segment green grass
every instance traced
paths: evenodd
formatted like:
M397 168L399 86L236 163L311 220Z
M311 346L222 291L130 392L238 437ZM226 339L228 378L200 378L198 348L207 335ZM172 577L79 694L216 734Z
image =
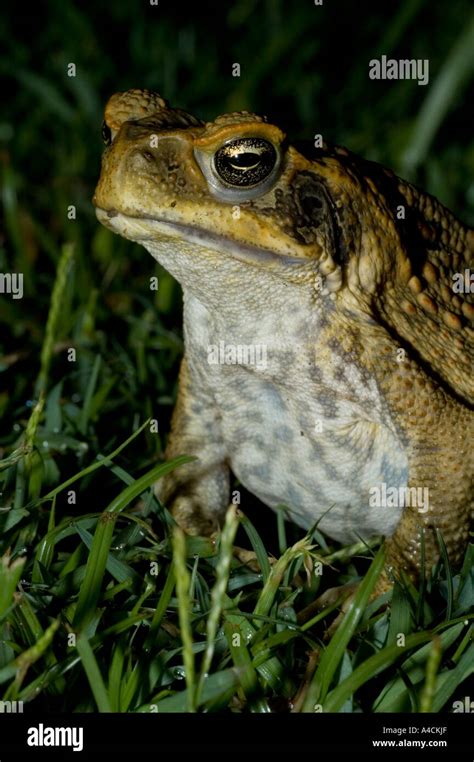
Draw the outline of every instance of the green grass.
M410 175L467 221L474 222L474 142L467 114L467 89L473 69L463 52L470 48L471 10L468 0L456 0L438 10L422 0L387 3L381 11L346 0L321 12L308 3L294 8L278 0L262 4L239 0L210 13L203 2L197 16L179 21L171 12L99 0L87 10L63 0L51 0L40 26L19 16L12 1L8 23L0 27L0 73L9 77L16 96L5 104L0 119L0 174L4 231L0 237L0 271L24 273L24 299L0 299L0 698L27 700L32 710L162 712L197 710L248 712L289 711L451 711L454 699L463 700L474 668L472 629L474 595L473 548L469 547L462 570L455 573L443 560L426 586L396 585L391 603L367 602L382 562L377 544L340 548L314 530L308 537L242 491L239 519L232 513L218 542L176 534L173 519L153 495L151 483L185 460L162 464L182 348L180 288L143 249L107 232L95 219L91 198L100 167L102 106L111 92L130 87L155 87L174 103L208 119L227 110L247 108L276 117L297 140L322 131L325 137ZM431 91L406 82L367 87L367 59L381 55L430 57ZM329 640L324 635L338 613L335 604L316 612L313 601L328 588L362 580L353 608ZM254 550L260 569L243 565L231 551L233 544ZM351 28L350 45L339 35L339 20L344 13ZM242 62L241 79L229 76L233 61ZM76 62L77 77L66 76L67 63ZM150 290L150 277L159 276L159 291Z
M323 635L332 615L329 609L302 623L300 614L317 590L311 561L331 558L331 548L322 549L303 537L271 566L265 579L237 561L231 550L239 518L231 511L217 546L205 538L189 538L172 528L172 521L148 488L170 465L155 467L135 480L114 465L117 456L110 454L99 461L101 468L115 473L112 501L104 509L78 516L51 510L58 495L29 501L24 508L3 512L0 575L0 682L4 699L29 701L41 709L73 711L194 711L200 708L266 712L285 707L300 711L446 711L474 669L472 634L473 548L469 550L462 573L453 579L452 613L448 618L448 584L441 573L427 587L421 606L417 590L396 586L390 609L367 603L384 561L380 550L366 572L353 604L328 644ZM352 563L322 576L344 581L356 573ZM142 494L144 509L138 514L133 508L134 500ZM265 547L254 527L247 533ZM26 492L35 472L26 470ZM310 663L317 665L314 674L307 674ZM102 474L97 467L92 476L98 481ZM154 518L154 530L143 517ZM18 463L5 469L19 469ZM368 564L359 558L363 570Z
M447 711L474 670L474 647L472 636L474 573L472 566L474 547L470 545L461 574L453 577L442 547L441 562L420 594L411 584L396 585L390 607L369 600L385 560L382 547L372 559L370 548L360 544L366 558L351 559L353 549L346 554L320 542L317 530L288 547L269 565L269 549L249 518L231 509L218 540L186 537L150 489L164 474L188 461L186 456L130 474L118 461L151 429L147 420L115 450L89 455L81 470L43 495L64 438L80 460L85 459L80 439L85 420L90 441L96 441L95 427L100 428L100 407L92 418L84 413L108 379L100 365L91 365L84 407L78 407L75 416L62 416L63 402L54 389L48 392L48 377L63 312L64 276L71 264L72 252L66 246L60 260L47 324L37 386L40 396L11 455L0 463L4 486L15 485L23 500L0 514L0 682L3 700L22 700L47 710L118 712L232 710L236 712L303 711ZM328 643L325 631L335 615L334 605L307 618L312 599L333 583L357 579L360 573L363 577L351 605ZM257 573L238 561L232 550L239 521L262 569ZM274 517L282 543L285 528L278 516ZM102 485L107 476L109 497L104 505ZM323 574L314 572L322 562ZM76 510L87 502L88 510Z

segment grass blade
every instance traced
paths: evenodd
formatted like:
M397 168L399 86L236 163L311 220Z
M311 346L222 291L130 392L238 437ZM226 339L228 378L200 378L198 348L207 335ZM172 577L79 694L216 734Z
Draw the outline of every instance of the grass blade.
M389 646L370 657L355 669L353 673L329 693L323 704L324 712L336 712L342 707L346 700L367 681L394 662L407 650L432 639L431 633L424 632L411 635L407 638L404 647L400 647L396 645Z
M88 639L84 633L81 633L77 639L76 647L82 662L83 667L90 685L99 712L108 713L112 711L108 695L95 656Z
M387 645L391 645L396 644L397 639L402 633L405 637L410 634L413 628L412 615L409 600L402 586L399 582L395 582L392 595L391 606L390 626L387 638Z
M257 559L263 579L266 581L270 574L270 565L265 547L257 531L251 522L245 514L241 514L240 520L242 526L245 530L256 555Z
M440 550L441 557L443 561L446 575L447 591L447 602L446 621L450 620L452 616L454 597L454 587L451 566L446 546L441 532L437 528L436 531L437 540Z
M116 514L105 511L99 518L87 564L85 577L80 592L73 620L73 626L75 630L81 630L87 625L95 613L101 590L116 519Z
M411 140L402 157L402 171L408 178L413 172L425 159L435 135L459 93L471 80L474 63L474 14L468 21L462 28L462 33L449 55L436 79L429 89L425 100L421 108L413 130Z
M373 703L372 712L400 712L406 710L409 702L406 682L399 676L390 681L384 687ZM430 647L429 643L420 648L400 665L400 669L409 680L411 684L416 686L424 677L424 665L428 657ZM439 634L443 653L457 640L463 629L463 623L459 622Z
M459 662L454 669L439 674L432 702L432 712L440 712L454 692L458 689L460 684L474 674L474 644L471 643L469 649L464 653Z
M100 594L112 540L116 515L122 510L135 498L162 476L180 465L194 459L187 456L181 456L169 462L155 467L123 490L119 495L114 498L100 517L94 536L87 564L84 582L81 588L73 622L74 629L79 630L86 626L94 614Z
M113 460L150 424L148 418L139 428L110 454L93 463L56 487L45 495L38 503L39 504L53 498L72 484L102 467L111 465Z
M435 636L431 644L429 655L427 661L425 682L421 692L420 703L420 712L427 713L431 712L434 698L436 693L436 678L438 669L441 661L442 651L441 642L439 637Z
M95 388L96 387L102 360L100 355L97 355L94 361L90 378L87 387L79 421L78 426L79 431L84 435L86 434L88 422L90 418L91 408L91 404Z
M260 691L260 687L257 673L246 645L243 641L240 632L240 628L236 625L226 623L224 629L227 641L235 667L240 670L241 680L241 687L251 711L264 712L271 712L267 702L259 696Z
M204 685L201 700L200 707L211 702L223 701L224 702L228 701L238 688L241 678L239 669L231 668L209 676ZM167 713L186 712L189 705L189 688L172 696L168 697L156 702L156 708L159 713ZM139 711L150 712L150 704L155 703L151 701L148 705L141 707Z
M0 683L12 676L15 675L15 680L8 689L4 698L12 699L16 699L19 690L30 666L43 657L47 652L53 640L55 633L59 626L59 620L54 620L45 631L32 646L17 657L12 664L8 665L0 671Z
M254 611L256 615L264 616L268 614L274 601L278 589L282 581L285 572L289 565L296 559L309 556L313 547L310 543L309 537L306 536L286 550L273 566L266 580Z
M349 608L325 652L322 657L309 688L307 696L303 706L303 711L313 712L316 704L324 704L331 682L340 664L346 648L353 635L367 605L372 591L382 570L384 564L385 550L381 548L375 557L356 594ZM357 674L354 672L351 679Z
M181 465L195 460L195 457L183 455L177 457L172 460L154 467L148 472L128 486L118 495L112 501L107 508L106 511L110 513L118 513L124 509L132 500L139 496L142 492L168 473Z
M211 666L214 650L214 646L221 615L224 605L231 563L233 556L233 545L239 522L237 514L234 506L230 506L226 514L224 526L220 538L220 552L217 567L216 581L211 592L211 608L207 619L206 640L206 649L202 664L200 676L196 692L196 705L200 704L199 699L202 688Z
M44 341L41 353L41 361L40 370L35 387L35 392L36 396L45 393L48 382L49 371L53 354L55 341L57 340L62 317L63 298L65 293L67 280L73 261L74 248L73 244L64 244L58 266L57 273L51 298L51 304L48 316Z
M175 585L175 569L173 561L169 567L168 574L152 619L149 633L144 646L145 650L150 650L154 643L160 627L161 622L165 614L171 598Z
M196 694L195 671L191 619L191 603L189 594L191 578L186 565L186 540L183 532L179 526L174 528L173 537L174 562L176 571L176 586L179 608L179 617L181 636L183 647L183 656L188 699L187 712L196 712L196 706L195 702Z
M7 552L0 560L0 622L12 604L14 593L21 576L25 564L26 558L17 558L12 563L11 557Z

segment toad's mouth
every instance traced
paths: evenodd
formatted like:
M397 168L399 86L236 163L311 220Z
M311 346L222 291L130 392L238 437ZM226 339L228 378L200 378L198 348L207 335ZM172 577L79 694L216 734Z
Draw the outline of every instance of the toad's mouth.
M238 241L215 232L203 229L196 226L159 219L150 215L143 214L139 216L127 215L115 210L106 210L100 207L96 207L96 215L99 221L106 227L124 237L139 243L149 249L155 244L169 242L171 246L179 241L230 256L247 264L251 264L263 266L278 265L298 266L306 268L312 260L304 258L292 256Z

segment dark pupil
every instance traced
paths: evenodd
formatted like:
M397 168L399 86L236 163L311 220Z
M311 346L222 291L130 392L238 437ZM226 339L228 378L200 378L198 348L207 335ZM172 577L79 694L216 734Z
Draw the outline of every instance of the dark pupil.
M259 161L259 155L255 153L242 153L238 155L231 158L231 164L240 167L245 168L249 168L253 167L257 165Z
M256 185L266 178L271 172L275 164L276 158L276 152L272 144L264 140L255 138L243 138L221 147L214 156L215 168L220 178L230 185L241 187L247 187Z

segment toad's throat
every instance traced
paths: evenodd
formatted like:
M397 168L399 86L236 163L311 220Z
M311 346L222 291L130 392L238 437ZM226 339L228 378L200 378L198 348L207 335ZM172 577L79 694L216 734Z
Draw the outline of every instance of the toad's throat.
M279 253L249 244L236 241L220 234L187 224L167 221L145 214L139 216L127 215L115 210L106 210L96 206L96 215L100 222L113 231L127 238L139 242L147 248L158 240L183 241L203 248L225 253L247 264L252 264L267 267L273 265L307 268L310 263L314 263L314 259L306 259Z

